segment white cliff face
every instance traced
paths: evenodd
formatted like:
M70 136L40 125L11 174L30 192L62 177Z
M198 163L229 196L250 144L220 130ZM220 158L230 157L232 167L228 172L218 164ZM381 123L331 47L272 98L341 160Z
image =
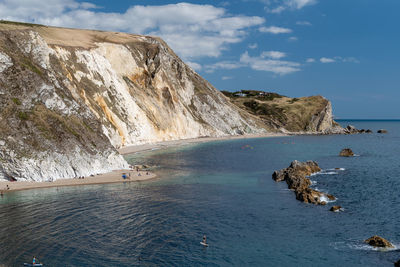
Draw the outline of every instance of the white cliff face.
M327 101L327 103L325 107L319 112L317 114L313 114L307 130L311 132L319 132L323 133L331 130L333 126L332 123L333 123L332 112L332 106L330 101Z
M202 136L216 136L229 135L248 132L262 132L263 130L256 127L254 123L242 117L237 110L226 101L224 97L196 74L174 55L170 54L168 49L154 39L141 37L139 41L157 48L157 54L152 58L144 59L144 54L152 52L136 49L134 45L107 43L96 43L96 48L86 49L73 49L68 52L61 47L54 46L54 53L68 71L70 78L65 85L73 92L81 91L81 98L99 118L104 123L103 132L115 147L119 147L161 141L194 138ZM201 90L205 90L207 94L200 97L195 91L193 78L200 79ZM91 83L95 90L88 92L82 84L83 80ZM83 64L87 69L82 71L76 64Z
M18 26L2 29L0 24L0 84L4 84L0 91L0 179L43 181L90 175L128 167L126 162L115 149L123 146L189 138L265 132L254 121L241 115L238 108L230 103L224 96L179 59L164 42L156 38L122 34L54 28L33 28ZM69 38L67 34L72 34L75 38Z
M5 70L13 65L11 58L7 55L8 54L2 53L0 51L0 73L1 73Z

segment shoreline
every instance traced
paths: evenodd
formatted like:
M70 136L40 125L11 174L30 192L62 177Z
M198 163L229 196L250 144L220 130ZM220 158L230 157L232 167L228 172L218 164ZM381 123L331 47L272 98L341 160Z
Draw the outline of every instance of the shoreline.
M127 182L138 182L153 179L157 177L156 173L144 171L137 171L130 169L125 170L117 170L110 172L87 177L82 179L74 178L59 179L52 182L46 181L42 182L24 181L0 181L0 191L4 194L10 192L34 189L71 186L105 184ZM122 155L124 155L149 151L157 149L166 149L171 147L175 147L193 144L197 144L215 141L220 141L242 139L249 139L275 137L288 136L287 134L277 133L265 133L267 134L247 135L240 135L216 137L201 137L197 138L166 141L157 142L148 144L127 146L120 149L117 151ZM126 173L128 177L126 180L122 178L122 173ZM129 173L131 175L129 180Z
M132 153L144 152L154 150L165 149L170 147L185 146L183 145L197 144L215 141L220 141L242 139L267 138L270 137L278 137L289 136L288 134L280 133L268 133L264 134L244 135L223 136L219 137L202 137L196 138L175 140L169 141L164 141L146 144L140 145L128 145L117 150L121 155L134 154Z
M52 182L44 181L46 182L20 181L0 181L0 191L5 194L9 192L26 190L47 188L56 187L74 186L85 185L93 185L106 184L126 182L138 182L153 179L157 177L155 173L144 171L137 171L128 169L126 170L117 170L110 172L102 174L86 177L82 179L75 178L59 179ZM123 180L122 176L125 172L127 178ZM7 184L10 187L7 190Z

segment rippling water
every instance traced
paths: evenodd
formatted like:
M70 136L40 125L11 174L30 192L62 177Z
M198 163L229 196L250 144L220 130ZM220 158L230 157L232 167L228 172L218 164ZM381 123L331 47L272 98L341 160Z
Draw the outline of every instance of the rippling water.
M345 136L304 136L223 141L170 149L129 156L128 161L154 165L161 178L156 180L138 183L70 187L23 191L6 194L0 201L0 263L9 266L20 266L35 255L47 266L326 266L392 266L394 261L400 259L400 252L396 250L380 251L364 246L363 240L375 234L385 237L400 248L400 230L398 215L400 208L400 122L351 122L359 128L388 129L387 135L372 134ZM293 159L302 160L316 160L324 170L323 174L312 176L314 187L337 196L338 200L325 206L308 205L295 200L294 192L288 191L285 183L276 183L270 178L273 170L287 167ZM341 158L337 156L343 147L351 147L359 157ZM333 213L328 211L333 204L343 205L345 212ZM210 247L204 249L199 243L206 233Z

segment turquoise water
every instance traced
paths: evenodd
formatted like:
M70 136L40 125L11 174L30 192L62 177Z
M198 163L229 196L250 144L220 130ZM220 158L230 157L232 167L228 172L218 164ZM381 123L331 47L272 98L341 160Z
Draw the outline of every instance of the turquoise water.
M393 262L400 259L399 250L378 251L365 246L362 241L375 234L385 237L400 248L400 227L397 213L400 209L400 121L351 121L356 127L377 130L384 127L390 133L383 135L376 134L324 136L302 136L222 141L155 151L127 157L130 162L152 164L160 179L138 183L71 187L23 191L8 194L0 199L0 263L9 266L20 266L34 255L48 266L334 266L393 266ZM339 200L326 206L307 205L296 200L293 192L289 191L285 183L275 183L270 177L274 170L287 167L294 159L301 160L316 160L328 174L311 176L317 189L334 194ZM336 156L343 147L351 147L359 157L343 158ZM331 205L342 205L346 211L340 213L328 212ZM210 246L204 249L199 243L203 234L207 235ZM342 167L341 171L329 170Z

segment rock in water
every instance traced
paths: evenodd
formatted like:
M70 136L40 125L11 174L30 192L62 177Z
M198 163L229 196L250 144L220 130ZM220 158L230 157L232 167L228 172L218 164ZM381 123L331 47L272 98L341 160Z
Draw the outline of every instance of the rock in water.
M365 240L365 244L366 243L372 246L376 247L393 248L395 247L387 240L383 238L376 235L375 235Z
M335 212L339 212L340 211L342 207L337 205L338 206L332 206L330 210L330 211Z
M343 157L349 157L354 156L354 155L353 151L349 148L345 148L343 149L342 149L339 155Z
M393 266L397 267L400 267L400 260L399 260L393 264L395 265Z
M334 196L320 192L311 188L310 189L311 181L306 177L321 170L317 163L313 161L301 162L294 160L289 167L278 171L275 171L272 175L273 180L279 182L285 180L288 186L288 188L294 190L297 200L302 201L306 203L311 203L319 205L326 205L325 199L327 198L334 201L335 197Z
M384 129L381 129L376 132L379 133L383 134L388 133L388 131Z

